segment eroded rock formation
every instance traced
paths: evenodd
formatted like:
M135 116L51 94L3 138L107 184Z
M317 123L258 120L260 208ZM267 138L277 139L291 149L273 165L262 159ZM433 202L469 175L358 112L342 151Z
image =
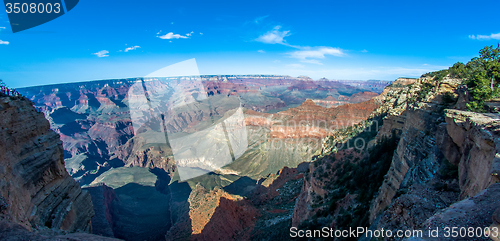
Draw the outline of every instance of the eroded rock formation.
M11 97L1 96L0 101L0 160L0 196L2 203L0 216L1 222L0 238L4 240L14 239L19 240L65 240L69 238L76 240L105 240L101 237L85 234L75 234L65 235L66 232L89 232L91 228L91 218L95 215L90 196L87 192L82 190L72 177L67 172L64 163L62 142L59 138L59 135L50 129L49 122L44 118L44 114L39 112L33 107L31 102L23 97Z
M50 130L50 126L43 113L38 113L29 100L23 99L13 99L9 97L1 97L0 144L2 150L0 158L2 162L2 179L0 191L7 204L7 208L3 212L4 219L20 224L29 229L45 226L52 228L57 228L70 231L90 231L90 219L94 214L89 194L81 190L79 186L67 172L64 165L62 144L57 133Z

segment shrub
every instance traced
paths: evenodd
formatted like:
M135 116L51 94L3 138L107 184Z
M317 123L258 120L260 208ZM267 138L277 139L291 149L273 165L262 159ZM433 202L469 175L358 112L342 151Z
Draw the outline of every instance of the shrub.
M456 101L456 100L452 93L451 92L447 92L443 94L442 99L444 104L446 105L450 105L455 103Z
M478 112L485 112L485 107L484 102L500 96L500 44L495 48L492 46L487 46L479 51L479 56L472 59L466 64L459 62L455 63L450 69L426 73L421 77L431 77L437 81L441 80L448 75L453 78L464 79L469 89L472 100L467 105L468 110ZM419 97L423 98L428 90L424 83L422 91L420 93Z

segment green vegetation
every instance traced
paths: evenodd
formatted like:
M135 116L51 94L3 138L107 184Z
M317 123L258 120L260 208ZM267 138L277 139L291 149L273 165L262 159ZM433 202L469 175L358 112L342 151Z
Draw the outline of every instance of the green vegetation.
M456 101L456 100L452 93L451 92L447 92L443 94L442 98L444 105L449 106L455 103Z
M471 111L480 112L485 112L485 101L487 101L500 97L500 45L497 45L497 47L487 46L479 51L479 56L472 59L466 64L458 62L448 69L432 72L422 75L422 77L430 77L437 81L441 80L448 75L453 78L464 79L467 86L468 86L471 99L470 103L467 104L467 108Z
M370 203L375 193L382 184L385 175L389 169L392 160L393 154L397 146L398 140L397 136L394 132L391 138L384 138L380 141L373 148L369 150L369 156L356 163L346 161L342 168L336 170L334 175L340 177L335 181L334 185L340 188L338 193L334 192L334 196L330 204L330 210L335 210L337 207L337 201L341 199L342 194L358 194L357 199L359 203L353 210L349 210L343 214L339 213L336 220L339 228L355 227L368 225L368 216Z
M423 82L425 83L422 83L421 89L418 93L417 99L418 101L422 101L425 97L426 98L428 93L432 92L432 90L435 86L431 83L427 82ZM437 78L441 78L442 75L438 74L440 75L435 75L437 76L441 76ZM436 80L436 77L434 77L435 78ZM437 81L439 81L438 79Z
M484 111L484 101L498 97L499 93L500 69L500 45L493 49L494 46L486 47L480 51L480 57L473 58L467 65L467 70L470 72L467 80L467 84L470 89L470 93L473 100L467 107L474 111Z
M441 70L433 72L425 73L427 74L422 75L422 77L431 77L435 80L440 81L438 80L443 80L449 73L449 69L447 70Z
M315 169L312 176L324 183L325 189L330 191L324 197L319 196L314 199L312 206L315 208L322 207L313 218L301 224L301 228L320 228L334 221L337 229L342 229L350 227L362 227L368 225L370 203L376 193L384 180L384 176L390 168L391 161L399 139L395 132L390 138L382 138L378 143L368 150L362 150L358 152L355 148L342 157L338 158L335 152L329 154L318 158L314 163ZM375 128L366 128L351 139L363 138L367 143L375 137L372 132L376 133ZM348 205L350 198L354 198L354 205ZM345 146L352 140L346 140ZM346 148L340 148L342 151Z

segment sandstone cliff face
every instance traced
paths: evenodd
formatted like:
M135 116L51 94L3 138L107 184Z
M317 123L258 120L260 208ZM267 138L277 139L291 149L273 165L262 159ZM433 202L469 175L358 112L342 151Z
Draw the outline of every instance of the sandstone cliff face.
M440 167L443 157L440 147L444 148L449 140L445 129L442 109L450 106L440 101L444 93L454 94L455 89L460 85L460 81L449 79L437 82L431 79L398 79L384 91L380 98L385 103L371 115L385 113L384 124L378 134L377 138L390 135L394 130L400 139L398 146L395 152L391 166L375 200L370 208L370 221L374 220L379 212L389 205L400 188L407 188L416 183L423 183L432 179Z
M257 180L246 177L241 177L223 188L217 187L211 189L203 187L200 183L195 184L190 192L187 205L179 209L177 201L181 195L172 193L173 205L178 206L172 209L176 213L172 216L175 223L166 235L167 240L278 240L288 236L295 200L300 192L304 173L307 169L308 163L303 163L297 168L283 168L278 172Z
M484 114L455 110L446 110L447 131L457 148L458 154L445 152L445 154L451 163L457 163L459 167L459 177L461 194L460 198L472 197L492 184L498 181L498 176L500 172L500 115L496 114Z
M370 219L376 228L423 229L449 226L478 227L487 227L492 223L491 218L498 205L494 192L497 188L494 183L498 182L498 166L499 126L500 122L498 114L484 114L458 110L463 108L467 95L459 80L447 79L438 81L420 78L409 87L398 115L388 115L386 119L403 117L402 127L391 125L385 129L386 120L379 135L387 135L389 130L399 129L400 142L394 154L390 169L370 209ZM388 108L390 114L392 108ZM390 90L385 93L390 94Z
M62 144L57 133L50 130L49 124L42 113L37 112L29 100L4 97L0 99L0 145L3 149L0 153L0 160L2 164L0 170L1 176L0 193L8 206L2 211L2 218L11 222L20 224L29 229L35 229L42 226L70 231L89 231L91 227L90 219L94 214L89 194L81 190L79 186L67 172L64 165Z
M386 178L383 183L378 195L372 206L370 220L374 220L376 214L389 205L401 186L408 186L415 182L421 183L431 179L437 171L440 159L435 142L436 137L429 133L436 133L438 128L434 124L435 117L432 110L419 110L406 112L406 119L401 138L393 157L392 163Z
M385 136L390 136L394 130L399 135L402 131L406 118L406 113L404 112L407 108L407 101L409 96L414 95L416 90L408 86L415 83L418 79L406 79L400 78L384 89L380 95L374 98L375 102L382 105L370 114L370 118L373 118L377 116L384 116L383 124L380 128L380 134L378 134L378 138Z

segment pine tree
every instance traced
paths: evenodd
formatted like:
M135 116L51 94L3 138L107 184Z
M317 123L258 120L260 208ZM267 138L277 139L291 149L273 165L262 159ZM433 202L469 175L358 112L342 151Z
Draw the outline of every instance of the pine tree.
M484 102L490 100L499 96L500 92L499 84L500 82L500 44L495 48L492 46L487 46L479 51L480 56L472 59L466 66L470 73L470 75L466 82L470 90L473 101L468 104L468 109L476 111L483 111L484 106Z

